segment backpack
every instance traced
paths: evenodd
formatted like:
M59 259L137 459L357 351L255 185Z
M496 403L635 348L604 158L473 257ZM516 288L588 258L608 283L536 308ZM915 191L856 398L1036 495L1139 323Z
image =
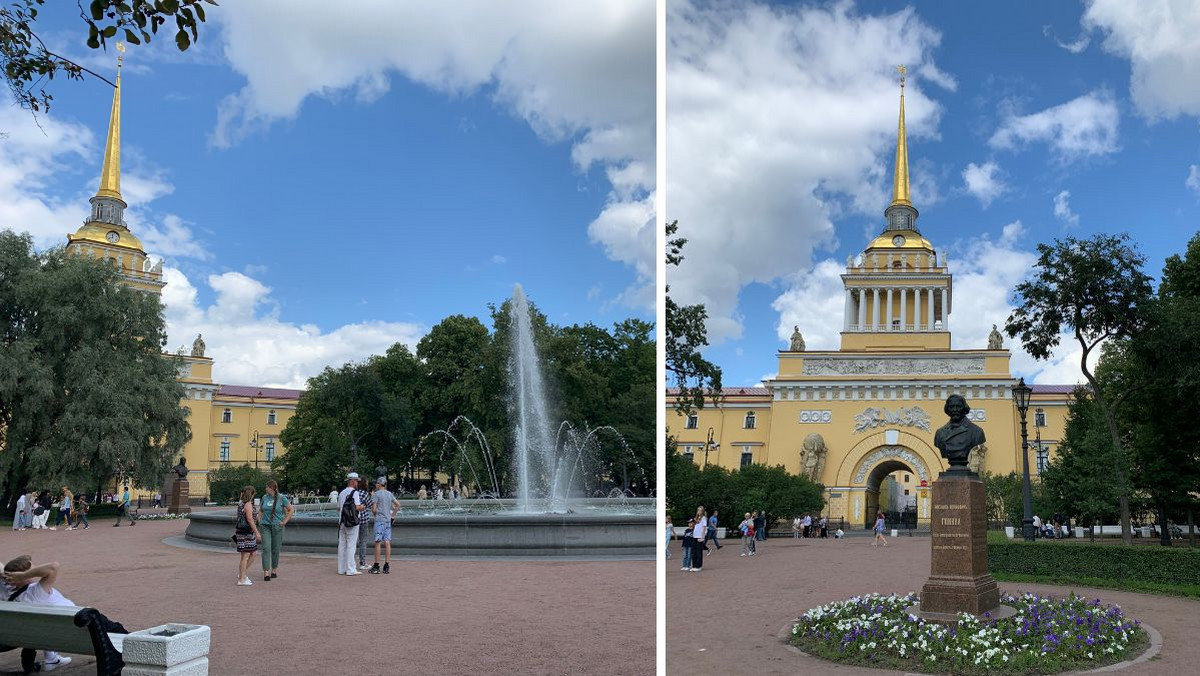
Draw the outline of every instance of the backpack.
M340 525L349 528L359 525L357 511L355 508L355 494L352 492L347 495L345 500L342 504L340 512Z

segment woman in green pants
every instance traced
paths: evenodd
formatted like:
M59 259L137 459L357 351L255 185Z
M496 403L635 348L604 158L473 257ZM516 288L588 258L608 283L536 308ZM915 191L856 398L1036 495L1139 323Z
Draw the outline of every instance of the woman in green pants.
M277 577L277 571L283 534L283 528L294 515L294 506L286 496L279 494L276 480L269 480L266 485L266 490L261 502L259 513L260 517L260 530L262 537L262 551L261 556L265 582Z

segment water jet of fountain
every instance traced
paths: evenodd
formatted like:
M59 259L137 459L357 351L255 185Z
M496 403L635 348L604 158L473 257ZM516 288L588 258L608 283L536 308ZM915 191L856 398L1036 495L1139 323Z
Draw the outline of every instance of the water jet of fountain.
M511 308L512 340L510 392L516 415L514 435L515 459L517 474L517 510L521 512L533 511L534 490L546 483L544 476L555 476L554 450L544 384L534 338L528 302L521 286L516 284ZM552 501L561 500L566 495L558 495L557 481L551 478L550 492L544 496Z

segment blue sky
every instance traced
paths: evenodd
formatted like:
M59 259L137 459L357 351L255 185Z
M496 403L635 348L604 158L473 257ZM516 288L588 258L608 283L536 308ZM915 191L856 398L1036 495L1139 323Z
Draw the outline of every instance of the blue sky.
M126 219L153 256L166 258L168 286L164 293L172 345L186 343L203 330L222 382L297 386L322 367L380 352L396 340L411 344L443 317L459 313L487 318L487 303L502 303L517 282L556 324L592 322L605 326L630 316L653 320L654 77L654 11L637 2L563 6L533 1L519 11L446 6L429 11L379 2L371 22L331 23L326 13L297 11L284 21L276 10L296 3L271 0L214 8L194 50L180 56L170 40L128 50L123 85L123 193L131 206ZM0 226L33 232L40 246L61 244L85 217L98 175L112 89L94 80L54 83L54 105L37 130L27 112L10 108L0 121L11 137L0 159L19 170L0 180ZM73 5L47 9L41 29L52 45L105 73L113 72L114 55L91 52L81 45L85 32Z
M1193 83L1200 74L1200 7L1191 4L1097 2L1023 4L918 2L677 4L668 13L667 219L680 219L688 260L667 278L679 301L707 303L713 347L706 354L724 368L726 385L751 385L776 371L775 353L798 323L810 349L836 349L842 320L841 274L847 256L857 254L883 226L882 212L890 198L898 93L894 64L906 63L910 70L906 101L914 198L922 233L948 255L955 278L954 347L983 347L992 323L1003 323L1012 306L1009 292L1035 261L1035 245L1059 237L1128 231L1147 258L1146 271L1158 278L1166 256L1180 252L1197 229L1195 215L1200 202L1200 97ZM1079 377L1077 351L1067 341L1050 363L1036 363L1014 345L1013 372L1042 383L1072 383Z

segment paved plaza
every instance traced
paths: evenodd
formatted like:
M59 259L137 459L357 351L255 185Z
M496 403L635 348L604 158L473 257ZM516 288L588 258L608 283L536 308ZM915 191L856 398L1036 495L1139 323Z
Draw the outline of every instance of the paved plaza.
M257 674L392 673L649 674L655 671L655 570L653 562L533 561L393 561L391 575L337 576L334 559L284 554L279 579L264 584L258 557L254 560L253 587L235 587L238 560L233 552L196 551L163 544L162 539L183 534L187 521L145 521L115 529L111 521L97 520L89 531L0 531L0 559L28 553L38 562L56 559L62 567L57 587L76 604L95 607L133 631L173 620L211 626L210 673L223 675ZM76 657L73 665L55 674L95 674L94 657ZM19 673L19 651L0 653L0 674ZM396 532L398 549L402 551L403 534Z
M679 540L672 541L672 557L667 568L667 665L669 674L826 674L874 676L899 672L837 665L791 651L779 636L781 630L808 608L866 593L919 592L929 574L931 549L928 537L889 538L889 548L873 548L869 537L840 539L773 539L759 545L759 556L739 557L740 546L731 538L720 553L705 555L703 573L680 572ZM1120 605L1129 616L1142 620L1162 634L1162 650L1158 657L1120 672L1129 674L1175 676L1193 672L1200 661L1200 644L1195 637L1200 601L1117 591L1076 588L1078 594ZM1028 591L1065 596L1071 588L1000 581L1001 591Z

